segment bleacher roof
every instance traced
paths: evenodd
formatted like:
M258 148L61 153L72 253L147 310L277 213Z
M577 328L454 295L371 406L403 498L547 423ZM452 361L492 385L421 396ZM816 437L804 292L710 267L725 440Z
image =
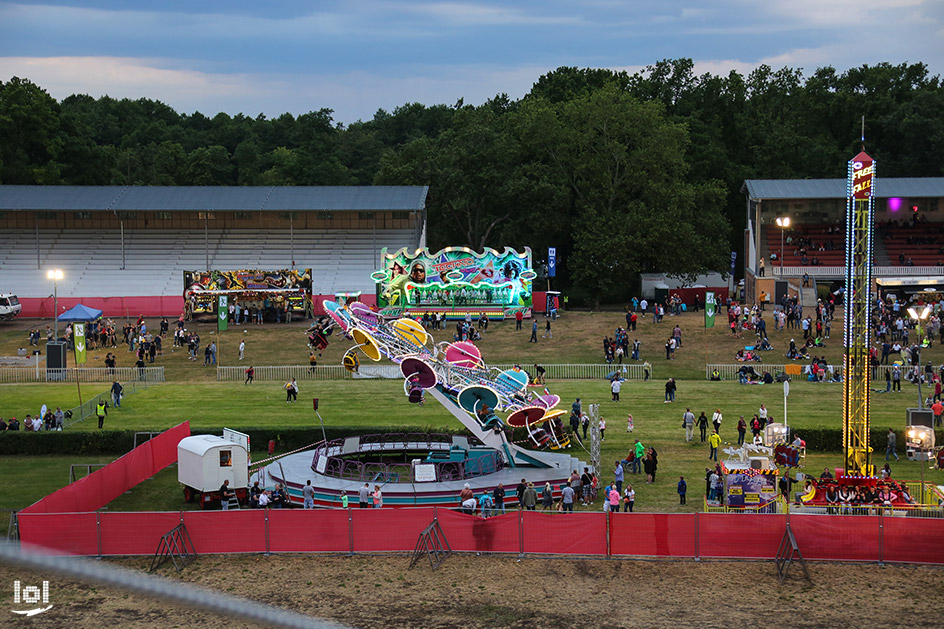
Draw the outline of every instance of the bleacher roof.
M747 191L749 198L758 200L821 199L844 199L846 195L846 179L810 179L808 180L746 180L742 189ZM880 198L929 198L944 197L944 178L883 178L878 176L875 184L876 196Z
M240 186L227 187L213 186L48 186L0 185L0 211L244 211L411 211L424 209L428 190L427 186L325 186L321 187L285 186L256 187Z

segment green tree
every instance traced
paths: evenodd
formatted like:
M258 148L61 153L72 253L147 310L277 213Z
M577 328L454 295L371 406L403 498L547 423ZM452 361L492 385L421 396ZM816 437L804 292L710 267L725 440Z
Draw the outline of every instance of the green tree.
M60 167L57 161L62 150L62 140L59 136L59 107L57 102L38 86L27 80L13 77L8 83L0 83L0 175L0 184L44 184L59 183Z
M558 105L536 100L522 106L522 115L530 129L525 139L553 165L572 193L575 217L572 223L574 242L570 263L573 281L589 292L596 303L620 295L639 272L655 270L675 274L691 274L723 268L726 246L719 246L717 236L727 234L728 226L723 214L723 191L718 183L692 183L688 177L689 167L685 159L689 139L684 126L667 121L659 104L638 102L615 86L608 86L582 97Z

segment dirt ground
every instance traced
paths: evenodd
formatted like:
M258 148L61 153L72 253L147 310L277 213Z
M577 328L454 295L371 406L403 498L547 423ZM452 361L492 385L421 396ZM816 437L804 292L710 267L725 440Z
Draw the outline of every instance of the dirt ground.
M770 626L833 627L855 624L861 627L942 626L939 615L915 616L915 611L944 594L944 569L934 567L810 564L812 585L804 580L799 566L794 565L785 585L779 586L773 562L664 561L491 557L453 555L434 573L427 562L410 571L407 556L250 556L201 556L178 576L166 565L160 572L171 578L357 627L730 627ZM80 583L54 575L40 575L6 565L0 566L4 605L0 609L0 627L69 627L73 629L112 627L200 627L207 629L253 626L227 617L188 609L113 588ZM10 614L14 578L24 585L49 579L51 611L28 619ZM150 558L114 559L115 564L145 571Z

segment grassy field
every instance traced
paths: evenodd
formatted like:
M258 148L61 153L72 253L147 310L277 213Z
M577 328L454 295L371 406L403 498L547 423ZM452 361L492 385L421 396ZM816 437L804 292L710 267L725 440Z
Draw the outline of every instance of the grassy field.
M570 312L553 323L553 339L543 339L543 318L539 322L539 343L529 343L530 327L520 331L514 330L514 322L491 323L479 346L487 363L603 363L602 341L605 336L613 336L617 326L626 326L623 312ZM650 317L638 323L636 331L629 334L630 340L638 338L642 344L641 358L652 363L656 379L671 376L681 380L704 379L706 363L734 363L735 352L746 345L754 345L755 336L748 334L736 339L726 329L723 315L717 319L716 327L706 330L703 326L703 313L686 313L676 317L666 315L663 323L653 324ZM200 333L202 345L218 339L220 365L308 365L306 323L231 326L227 331L217 334L214 324L189 322L187 327ZM188 361L186 348L173 349L168 341L163 354L154 364L167 366L166 375L169 380L195 382L215 380L215 371L210 367L204 367L202 353L197 362ZM27 347L27 333L33 327L44 329L45 323L27 320L0 323L0 356L13 356L19 347ZM768 334L775 351L763 352L764 361L776 364L788 362L784 355L791 338L802 338L802 332L795 330L774 331L772 321L768 321ZM842 362L841 309L837 309L832 336L825 348L816 348L814 354L824 356L830 364ZM321 364L339 364L342 356L354 343L335 335L320 359ZM102 367L106 351L116 352L119 366L132 366L135 360L124 345L115 350L91 350L87 367ZM675 360L665 361L664 344L677 322L683 330L683 346L675 354ZM922 353L923 360L931 360L935 366L944 363L944 351L938 344ZM451 340L453 328L431 332L437 341ZM246 340L245 361L238 361L238 344ZM159 320L148 320L149 329L157 329Z
M733 362L733 354L745 341L733 339L720 327L710 330L699 329L700 316L689 313L656 326L649 320L639 325L638 336L643 343L643 357L654 364L653 382L630 381L623 388L620 403L611 402L607 381L550 381L547 386L568 405L579 396L585 405L599 403L608 425L602 456L605 480L609 478L613 461L626 455L635 438L658 449L660 462L656 485L637 484L637 508L644 511L698 510L708 448L699 443L686 444L680 418L688 406L697 414L721 407L725 418L721 432L726 441L735 441L738 414L750 418L764 402L773 418L783 418L782 386L742 386L733 382L704 381L705 361ZM125 397L122 409L111 409L105 427L138 430L163 429L188 419L196 432L202 427L272 427L274 435L280 427L318 425L308 398L317 397L327 426L375 426L386 431L408 426L460 428L458 422L434 401L421 407L406 403L400 381L302 381L298 404L286 404L280 382L216 382L214 369L186 360L186 350L167 348L157 364L166 365L168 382ZM617 313L569 313L554 324L554 338L528 344L529 330L515 332L513 324L492 324L480 346L486 359L495 362L600 362L600 341L625 320ZM247 339L247 360L241 364L308 364L303 324L238 327L221 335L220 363L233 364L237 339ZM0 508L22 508L67 481L69 463L98 462L104 459L77 459L65 453L56 457L8 457L0 461L0 470L19 490L5 493ZM842 385L794 381L789 398L789 423L798 431L813 428L841 428ZM62 384L0 385L0 416L35 414L42 404L67 408L77 404L76 385ZM173 467L109 505L113 509L175 509L183 507ZM916 405L916 388L906 382L903 393L873 396L873 427L903 427L906 407ZM17 321L0 325L0 355L14 354L31 322ZM665 361L662 343L677 320L682 326L684 344L673 361ZM805 469L818 474L824 466L842 466L842 453L809 453ZM333 336L321 364L336 363L351 343ZM771 330L771 339L777 351L767 360L779 364L790 333ZM680 380L676 403L663 404L663 382L670 375ZM918 479L918 463L892 463L895 478ZM682 474L689 481L690 495L688 506L680 508L674 485ZM830 362L841 361L841 349L837 342L822 351ZM83 398L107 390L107 383L82 385ZM944 357L944 352L937 345L925 355L937 365ZM627 412L634 414L636 430L631 436L625 431ZM216 335L208 325L196 324L205 342ZM875 444L877 463L884 463L884 442ZM77 424L72 430L96 430L93 421ZM944 472L932 471L926 477L944 484ZM119 348L119 364L129 364L131 355ZM105 352L92 353L91 365L98 365ZM833 340L841 334L834 328Z

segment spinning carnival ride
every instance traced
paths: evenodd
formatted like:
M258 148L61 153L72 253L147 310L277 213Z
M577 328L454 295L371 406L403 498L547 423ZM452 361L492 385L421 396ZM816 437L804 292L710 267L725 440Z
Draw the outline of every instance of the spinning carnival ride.
M447 409L486 446L501 452L507 466L551 467L558 465L545 453L527 450L508 440L506 428L523 429L528 436L522 442L533 448L557 450L571 446L561 418L567 411L556 408L561 399L542 386L540 395L529 390L529 375L519 368L502 371L487 367L478 348L473 343L464 341L436 343L420 323L408 317L388 321L362 303L356 302L345 308L333 301L323 303L327 313L357 345L345 354L343 363L350 371L356 371L359 365L358 352L375 362L384 357L399 365L404 381L404 391L411 403L422 403L427 392ZM498 413L508 413L503 420Z

